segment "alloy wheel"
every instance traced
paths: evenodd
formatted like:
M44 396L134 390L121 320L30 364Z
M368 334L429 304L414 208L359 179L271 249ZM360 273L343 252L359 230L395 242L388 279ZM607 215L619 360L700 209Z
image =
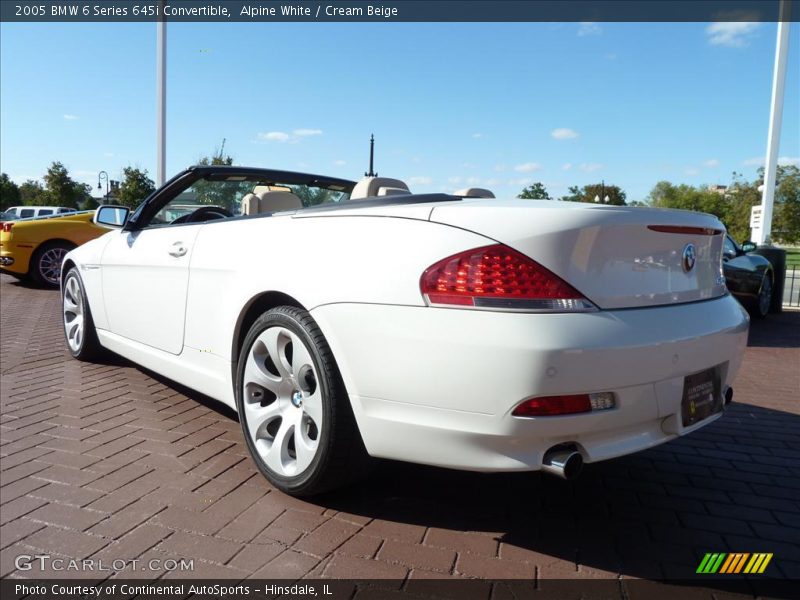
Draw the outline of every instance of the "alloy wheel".
M63 315L67 341L70 347L73 352L79 352L83 341L84 331L84 317L82 291L79 283L77 277L73 276L66 280L64 289L63 310Z
M767 315L770 308L772 297L772 282L770 276L766 275L763 280L758 299L758 307L761 315Z
M56 286L60 283L60 273L63 260L69 250L62 247L55 247L47 250L43 253L39 261L38 269L41 276L47 283Z
M265 330L255 339L247 355L243 380L243 403L247 430L259 455L270 470L281 476L295 476L306 470L316 456L323 424L322 392L314 362L309 351L298 335L286 328L275 326Z

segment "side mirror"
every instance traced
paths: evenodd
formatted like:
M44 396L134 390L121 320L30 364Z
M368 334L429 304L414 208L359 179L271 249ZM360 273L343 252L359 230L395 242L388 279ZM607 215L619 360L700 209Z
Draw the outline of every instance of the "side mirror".
M741 248L744 253L748 253L751 252L757 248L757 244L751 241L747 241L742 243Z
M99 225L116 228L120 228L124 226L130 213L129 209L125 207L105 205L99 207L96 211L93 219L94 223Z

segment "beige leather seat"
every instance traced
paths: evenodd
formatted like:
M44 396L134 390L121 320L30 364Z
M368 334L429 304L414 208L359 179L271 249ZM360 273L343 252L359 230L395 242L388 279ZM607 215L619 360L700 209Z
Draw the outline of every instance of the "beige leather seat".
M359 200L383 196L405 194L411 193L407 185L402 181L396 179L381 177L366 177L359 181L354 188L350 196L350 200Z
M260 213L273 212L299 209L303 207L301 199L293 193L284 191L270 191L257 194L260 200Z
M257 186L254 191L257 192L245 195L242 199L242 213L246 215L262 214L267 213L290 210L296 210L303 207L301 199L293 193L285 191L270 191L268 186Z
M495 198L495 195L490 190L483 188L474 188L466 188L455 191L452 195L471 198Z

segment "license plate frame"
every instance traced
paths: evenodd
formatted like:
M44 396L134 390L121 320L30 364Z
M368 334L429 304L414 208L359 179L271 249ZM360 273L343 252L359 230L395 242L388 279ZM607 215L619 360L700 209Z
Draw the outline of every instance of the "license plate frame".
M723 402L721 388L720 366L716 366L685 377L681 405L682 423L684 428L692 426L723 410Z

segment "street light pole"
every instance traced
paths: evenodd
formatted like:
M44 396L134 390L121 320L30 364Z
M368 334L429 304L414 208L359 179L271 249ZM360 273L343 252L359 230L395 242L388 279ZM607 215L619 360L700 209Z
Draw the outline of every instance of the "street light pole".
M101 180L105 178L106 188L106 192L104 200L101 204L105 204L108 200L109 192L109 180L107 172L101 171L98 175L98 184L97 189L100 190L102 189L101 184Z
M166 121L166 24L164 16L164 0L160 4L160 18L157 24L157 63L156 67L157 85L157 153L156 186L161 187L165 181Z

